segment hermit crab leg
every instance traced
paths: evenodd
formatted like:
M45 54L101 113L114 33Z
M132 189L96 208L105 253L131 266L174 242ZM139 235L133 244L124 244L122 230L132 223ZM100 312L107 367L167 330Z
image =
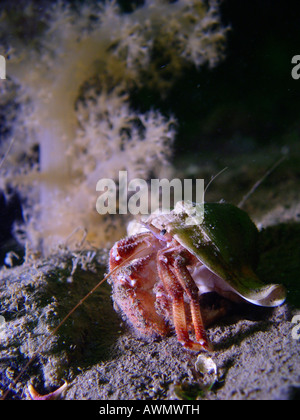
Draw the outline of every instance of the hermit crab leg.
M162 254L158 252L157 263L159 276L168 294L171 298L172 307L173 311L173 316L174 324L177 336L179 341L185 346L189 346L190 341L187 330L187 325L184 305L183 290L180 284L171 270L167 258Z
M190 299L190 308L197 342L201 344L202 347L208 350L211 350L211 345L209 344L203 323L199 301L198 289L195 283L186 266L187 262L186 258L180 254L175 257L174 264L174 271L178 280L186 293Z
M193 350L198 351L202 349L208 349L209 347L203 326L198 299L198 292L192 278L187 276L186 272L182 268L179 262L174 264L174 251L178 256L178 246L170 249L159 252L157 258L157 263L159 275L168 294L171 298L173 313L173 319L176 332L179 341L186 347ZM186 318L184 298L184 293L185 291L191 300L191 305L190 303L192 317L195 330L196 338L199 342L194 342L189 338ZM189 289L189 283L193 284L191 291Z

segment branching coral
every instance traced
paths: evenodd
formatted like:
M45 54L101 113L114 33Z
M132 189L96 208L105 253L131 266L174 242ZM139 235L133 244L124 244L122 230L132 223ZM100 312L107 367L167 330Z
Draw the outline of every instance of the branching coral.
M97 96L93 89L87 100L79 104L77 111L79 126L76 138L69 148L68 153L72 155L76 155L78 159L74 162L73 169L85 179L88 185L94 187L99 179L104 177L117 179L119 170L127 170L129 179L140 177L148 179L151 172L158 175L163 164L167 164L170 157L170 149L174 136L174 126L172 118L166 119L158 111L152 110L144 114L140 114L130 109L127 95L120 93L120 86L109 93L103 92Z
M15 99L22 111L15 125L15 143L7 165L20 162L21 157L28 156L37 144L39 149L39 172L31 159L27 158L26 177L16 176L19 171L2 173L6 183L17 185L23 195L30 195L29 185L34 181L35 185L27 231L33 246L38 247L42 245L46 252L60 241L68 237L76 228L81 227L88 231L88 239L98 245L106 243L107 237L104 232L107 225L96 212L96 182L103 177L116 178L119 170L127 170L129 179L138 176L147 180L151 174L158 176L170 158L175 132L173 116L166 118L156 109L143 114L131 108L128 93L133 87L138 88L144 83L156 88L164 96L189 61L198 67L206 63L213 66L222 55L226 30L220 25L218 1L183 0L171 1L146 0L142 6L126 14L121 12L116 1L106 1L93 6L82 5L78 11L60 2L39 16L39 30L25 46L19 33L11 33L8 14L3 13L1 18L4 30L0 37L5 40L4 45L9 46L11 58L7 67L8 82L20 87ZM28 6L24 13L34 19L33 9ZM110 234L111 241L116 239Z

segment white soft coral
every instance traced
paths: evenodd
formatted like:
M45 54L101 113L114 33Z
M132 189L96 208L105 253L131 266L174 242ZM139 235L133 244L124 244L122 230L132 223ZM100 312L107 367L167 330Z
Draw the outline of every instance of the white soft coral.
M139 178L148 179L151 174L158 176L162 166L168 162L170 157L175 133L175 121L171 118L167 119L161 115L159 111L152 110L144 114L131 110L127 95L119 93L121 88L117 88L109 93L103 92L78 107L78 119L80 127L78 134L69 148L69 153L74 153L78 159L74 160L74 169L77 173L82 172L86 181L93 188L100 178L105 178L117 179L120 170L128 170L128 179Z

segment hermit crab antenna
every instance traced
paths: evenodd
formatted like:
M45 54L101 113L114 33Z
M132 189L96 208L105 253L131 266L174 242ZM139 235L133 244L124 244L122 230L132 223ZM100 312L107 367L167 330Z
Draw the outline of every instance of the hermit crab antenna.
M125 265L143 251L151 245L146 242L146 246L139 249L129 257L120 264L113 269L99 282L91 289L89 293L84 296L69 312L55 328L47 338L42 342L28 362L25 365L21 371L13 381L9 388L0 399L5 400L7 396L10 391L16 384L36 357L39 354L50 339L59 329L67 320L78 308L80 306L95 292L98 287L102 284L113 274L118 270Z
M205 202L205 195L209 187L216 178L228 169L228 167L224 167L226 168L223 168L220 172L213 176L207 185L204 191L203 198L203 202Z
M288 157L285 155L284 155L266 172L264 176L257 181L250 190L242 199L238 205L239 208L242 208L251 195L255 192L268 176Z
M8 147L8 148L5 153L3 157L0 162L0 168L1 168L6 159L9 154L15 140L15 138L12 138L12 139Z

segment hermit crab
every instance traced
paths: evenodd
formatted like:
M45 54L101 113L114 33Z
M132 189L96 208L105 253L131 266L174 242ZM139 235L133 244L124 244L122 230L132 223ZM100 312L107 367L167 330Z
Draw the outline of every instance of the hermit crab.
M114 303L124 317L141 336L166 336L174 326L178 341L185 347L194 351L211 349L205 330L199 297L202 294L213 291L231 300L242 299L259 306L274 307L281 305L285 300L285 290L283 286L274 284L266 285L255 275L258 230L246 212L235 206L227 203L209 203L195 204L191 202L178 202L173 210L168 214L158 212L151 215L142 222L145 231L130 236L115 243L110 252L109 267L113 272L110 278L112 286Z

